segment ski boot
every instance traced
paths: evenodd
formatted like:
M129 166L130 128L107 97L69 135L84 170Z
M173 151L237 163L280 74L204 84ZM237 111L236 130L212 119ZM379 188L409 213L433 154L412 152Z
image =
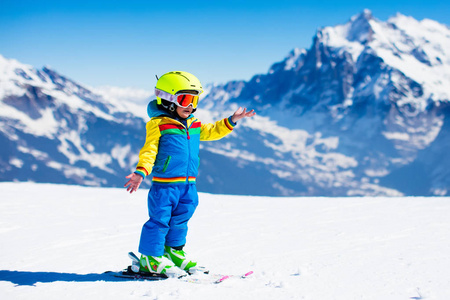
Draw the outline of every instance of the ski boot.
M198 266L198 263L193 261L186 257L186 253L182 250L180 250L173 248L169 246L165 246L165 252L164 256L168 258L173 264L182 270L185 271L191 275L198 272L204 273L206 274L210 272L204 267L202 267Z
M164 275L168 277L181 277L187 275L186 272L178 268L174 267L174 263L168 259L164 256L153 256L141 255L140 262L140 272L144 272L153 273Z

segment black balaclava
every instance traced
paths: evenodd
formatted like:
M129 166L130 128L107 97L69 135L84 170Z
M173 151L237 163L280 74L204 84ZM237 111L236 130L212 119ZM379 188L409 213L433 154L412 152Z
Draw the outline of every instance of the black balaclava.
M176 120L180 121L187 129L187 123L186 119L179 116L176 110L177 106L173 103L167 100L162 99L160 107L167 112L170 116Z

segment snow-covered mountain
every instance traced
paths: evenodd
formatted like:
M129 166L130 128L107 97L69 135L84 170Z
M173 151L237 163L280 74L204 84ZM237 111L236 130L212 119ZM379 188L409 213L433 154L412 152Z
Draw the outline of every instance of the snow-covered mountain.
M199 190L206 192L263 195L448 195L450 191L450 161L446 150L449 145L450 59L450 31L448 27L431 20L419 21L399 14L386 21L377 20L366 10L342 25L318 29L310 49L294 49L283 60L272 65L267 74L255 75L250 81L235 81L220 85L209 85L196 116L204 122L213 121L228 116L240 105L257 109L258 116L241 122L233 134L220 141L202 143ZM147 94L142 91L133 94L131 101L124 101L123 91L112 88L94 89L83 86L48 68L40 70L0 56L0 180L25 180L109 186L123 186L123 177L133 169L145 136L145 106L140 102Z
M129 171L137 161L137 150L142 146L145 136L145 122L132 112L138 109L131 103L115 102L111 99L106 100L94 92L46 67L40 70L0 56L0 140L2 145L0 155L0 177L2 181L11 180L64 183L88 185L117 185L122 183L125 170Z
M272 65L267 74L256 75L249 81L232 82L213 88L206 99L210 107L227 106L233 103L255 107L260 115L268 119L265 125L253 121L247 122L249 130L255 129L265 134L258 139L267 151L254 157L240 158L249 164L265 161L271 173L293 184L289 187L277 180L270 185L280 184L287 194L295 194L303 190L305 194L324 195L340 195L390 193L385 186L407 195L447 195L450 191L450 164L447 150L449 145L450 57L450 31L448 27L431 20L419 21L399 14L385 22L375 19L370 11L366 10L342 25L322 28L317 31L310 49L295 49L282 61Z

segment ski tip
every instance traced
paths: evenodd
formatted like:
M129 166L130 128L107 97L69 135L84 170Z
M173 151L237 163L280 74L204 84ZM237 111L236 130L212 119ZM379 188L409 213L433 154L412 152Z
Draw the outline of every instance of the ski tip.
M217 280L216 281L215 283L220 283L224 281L229 278L231 277L227 275L225 276L224 276Z
M245 277L252 275L254 272L252 271L250 271L246 273L242 276Z

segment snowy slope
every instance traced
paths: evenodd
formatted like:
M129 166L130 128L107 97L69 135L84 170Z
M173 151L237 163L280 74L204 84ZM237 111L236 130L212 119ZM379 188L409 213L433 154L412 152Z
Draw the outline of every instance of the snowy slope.
M229 280L220 285L199 285L171 280L160 282L118 281L101 273L106 270L118 270L130 263L125 254L131 250L136 251L141 226L146 220L146 190L141 190L130 197L123 189L82 187L47 184L20 183L1 183L0 214L0 299L197 299L374 299L450 299L450 239L450 198L287 198L253 197L200 194L200 205L191 222L186 250L216 272L235 273L252 270L256 273L250 279L238 281Z

